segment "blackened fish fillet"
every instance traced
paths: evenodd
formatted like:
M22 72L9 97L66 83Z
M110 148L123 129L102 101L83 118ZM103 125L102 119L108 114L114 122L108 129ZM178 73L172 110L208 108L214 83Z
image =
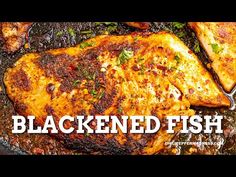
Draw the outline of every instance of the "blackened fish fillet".
M157 33L135 33L130 35L118 36L105 35L96 37L88 40L75 47L51 50L43 53L32 53L24 55L15 63L14 67L7 70L4 79L8 95L14 103L17 111L23 115L35 115L37 118L37 124L43 125L47 115L53 115L57 123L62 116L67 115L75 116L80 115L154 115L159 117L164 122L167 115L194 115L194 110L190 109L190 105L194 105L214 107L229 106L230 102L217 86L211 76L198 59L184 44L182 41L172 34L165 32ZM71 148L75 148L87 152L92 152L99 151L105 154L155 154L164 148L164 142L172 140L173 134L167 134L163 126L157 134L124 134L120 132L117 134L102 134L96 135L78 134L74 133L69 135L60 134L56 137L64 141L65 145ZM90 125L95 128L97 122L94 122ZM71 123L67 122L67 126L71 126Z
M221 83L224 89L229 92L233 89L236 83L236 22L190 22L189 25L196 33L196 34L207 53L212 62L212 67L218 76Z

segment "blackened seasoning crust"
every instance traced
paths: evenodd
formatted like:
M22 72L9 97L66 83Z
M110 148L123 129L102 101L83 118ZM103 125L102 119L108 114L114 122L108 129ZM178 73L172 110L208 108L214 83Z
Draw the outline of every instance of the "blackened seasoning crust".
M17 71L12 77L13 81L14 79L13 85L21 89L21 90L28 91L30 90L30 79L29 81L28 77L25 72L21 69Z
M48 115L54 115L54 110L51 106L47 105L46 104L45 109Z
M15 110L20 114L24 114L27 108L27 105L23 104L24 103L15 102L14 105Z
M92 115L101 114L108 108L113 104L114 97L116 96L116 91L115 89L110 93L104 93L104 95L98 102L93 105L94 107L94 109L89 113Z
M96 58L97 58L97 56L96 51L90 50L84 54L80 56L59 55L54 55L46 53L42 55L42 57L35 63L43 69L47 77L55 77L57 81L61 82L60 90L63 92L69 92L75 88L75 86L79 85L83 80L94 81L100 80L101 83L104 82L104 74L100 71L101 65ZM90 87L91 89L91 85L89 85Z

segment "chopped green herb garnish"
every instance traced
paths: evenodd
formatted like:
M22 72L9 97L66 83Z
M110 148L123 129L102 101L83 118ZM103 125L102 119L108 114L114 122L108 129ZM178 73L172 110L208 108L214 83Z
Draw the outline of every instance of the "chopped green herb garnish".
M76 80L73 84L73 86L77 86L80 82L80 80Z
M81 76L88 80L95 80L96 78L96 73L94 72L90 72L87 70L83 68L80 67L82 66L77 66L77 70L80 72Z
M119 115L120 114L124 111L123 110L121 106L119 106L117 112L118 110Z
M63 35L63 31L59 31L55 34L58 36L62 36Z
M77 68L78 72L79 71L81 70L81 66L78 65Z
M137 74L142 75L144 75L145 69L145 68L144 64L141 64L140 72Z
M84 48L93 46L95 43L93 42L84 42L80 44L80 48L84 49Z
M191 33L193 37L195 37L195 33L193 32Z
M185 25L185 23L176 22L172 22L173 26L178 29L180 29L184 27Z
M91 80L95 80L96 76L96 73L89 73L88 71L84 71L83 74L86 78L86 79Z
M92 32L92 30L84 30L86 31L81 31L80 34L91 34Z
M118 25L118 23L116 22L104 22L105 25Z
M105 92L103 89L100 95L99 93L98 99L100 99L104 96Z
M211 44L212 49L214 53L218 54L219 53L224 49L222 48L220 48L218 44Z
M85 135L85 136L89 137L90 135L87 131Z
M95 22L95 25L98 26L104 22Z
M194 47L194 51L197 53L200 52L200 46L198 41L195 41Z
M177 61L178 64L180 62L180 58L179 55L175 55L174 59Z
M171 71L178 70L176 69L178 68L173 66L169 68Z
M84 77L86 77L86 79L91 80L95 80L96 76L96 73L91 73L86 70L84 70L82 74L83 74Z
M123 64L131 58L133 57L133 51L127 50L125 49L124 48L118 57L117 61L118 65L122 65Z
M68 28L68 34L69 32L70 36L75 37L76 35L76 34L73 28Z
M185 35L186 37L186 32L185 31L181 31L175 34L180 38L184 37Z
M138 41L138 36L135 36L134 39L135 42Z
M94 96L98 95L97 94L96 90L91 90L91 94Z
M140 57L137 59L137 62L140 62L144 60L144 58Z
M109 26L108 25L107 30L109 33L113 32L117 30L117 26Z
M108 33L108 34L117 30L117 27L118 23L116 22L95 22L96 27L97 26L103 24L107 26L107 27L104 33Z
M99 87L105 88L106 86L105 87L104 83L99 82L98 78L96 81L95 79L95 86L96 88Z
M140 71L139 69L138 75L144 75L145 69L145 68L144 64L141 64L140 67Z

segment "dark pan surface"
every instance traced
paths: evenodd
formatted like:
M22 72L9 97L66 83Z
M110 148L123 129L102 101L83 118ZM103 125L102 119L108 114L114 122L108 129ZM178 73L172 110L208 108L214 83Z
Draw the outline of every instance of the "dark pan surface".
M38 52L56 48L74 46L84 40L100 34L125 34L140 30L129 27L122 23L115 23L109 22L103 23L87 22L79 23L35 23L29 33L28 40L29 48L23 47L17 52L14 54L8 54L1 50L0 51L0 86L2 91L0 91L0 154L82 154L79 152L66 149L61 143L47 135L32 135L27 134L15 135L11 134L12 126L12 122L11 117L15 112L13 107L5 92L2 80L5 70L9 67L21 56L30 52ZM223 127L224 131L224 135L207 135L203 134L195 135L190 134L182 135L176 135L173 142L184 141L222 141L224 145L218 146L204 146L194 147L190 145L186 146L173 146L164 150L161 154L236 154L236 111L223 108L218 109L202 108L196 107L197 113L201 115L212 114L210 115L220 114L224 115ZM194 51L206 66L209 61L203 49L200 46L200 51L197 50L198 42L194 33L186 25L182 28L178 29L173 23L152 22L149 31L156 32L162 30L166 30L174 33L182 39L188 47ZM217 78L211 69L208 70L213 73L214 77L217 82ZM234 101L236 98L235 93L234 95ZM98 152L94 154L100 154Z

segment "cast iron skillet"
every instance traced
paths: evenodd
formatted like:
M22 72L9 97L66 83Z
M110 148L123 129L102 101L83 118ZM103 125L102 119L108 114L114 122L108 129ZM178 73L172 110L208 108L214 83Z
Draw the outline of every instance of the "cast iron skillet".
M121 23L114 23L110 22L102 23L88 22L68 23L64 23L34 23L28 35L28 39L29 49L25 46L15 53L13 54L8 54L0 49L0 86L2 90L0 93L0 154L81 154L80 152L67 149L59 142L47 135L30 135L25 134L19 135L14 135L11 133L12 125L11 117L15 112L12 104L5 92L5 88L2 80L5 70L9 67L21 56L30 52L39 52L51 49L65 47L74 46L84 40L100 34L127 34L138 30ZM209 154L219 154L236 153L235 143L236 145L236 135L231 135L229 132L228 135L193 135L189 134L185 135L177 135L174 139L174 141L195 140L199 140L200 137L203 140L211 140L224 141L224 146L219 147L199 147L196 151L192 151L190 146L186 146L172 147L161 152L161 154L187 154L192 153ZM182 28L177 28L172 22L151 22L151 28L147 31L156 32L163 30L169 31L174 33L181 38L192 51L196 51L196 46L198 45L198 41L194 33L186 25ZM222 108L215 109L194 107L200 115L209 114L223 114L224 118L223 127L226 133L236 129L236 115L235 110L230 110ZM199 52L195 52L195 53L203 63L206 66L209 61L203 49L201 47ZM213 71L208 69L213 75L218 83L218 79ZM1 48L2 43L0 43Z

